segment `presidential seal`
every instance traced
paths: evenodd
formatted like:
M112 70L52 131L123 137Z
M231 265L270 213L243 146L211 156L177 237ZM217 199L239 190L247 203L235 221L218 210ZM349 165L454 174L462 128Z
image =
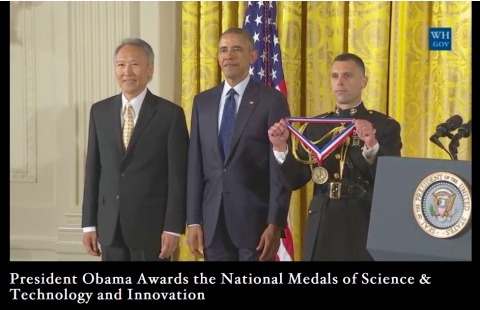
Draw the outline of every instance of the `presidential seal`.
M427 176L422 180L416 189L413 202L413 211L416 220L421 229L431 236L438 238L450 238L461 233L467 226L470 222L471 214L471 187L459 177L449 172L437 172Z
M312 179L315 183L320 184L324 184L328 179L328 171L323 167L318 166L320 167L315 167L312 171Z

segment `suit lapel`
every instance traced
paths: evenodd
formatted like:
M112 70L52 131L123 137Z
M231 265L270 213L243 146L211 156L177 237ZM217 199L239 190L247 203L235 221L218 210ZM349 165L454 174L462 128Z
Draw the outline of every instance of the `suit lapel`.
M218 138L219 130L219 123L218 119L219 115L219 109L222 92L224 83L222 83L212 90L211 96L206 104L205 102L205 107L207 110L205 114L207 118L204 126L206 126L205 132L209 133L211 141L214 141L214 152L217 157L221 160L223 160L221 150L220 152L219 137Z
M111 115L113 116L113 120L112 125L113 123L112 133L115 144L120 154L124 153L122 141L122 124L121 119L122 99L122 95L120 94L114 98L114 102L113 102Z
M154 115L156 113L156 109L154 107L155 103L155 99L149 90L147 90L147 93L141 107L137 121L135 126L127 149L125 154L125 158L128 154L130 149L132 149L142 133L147 126Z
M243 131L253 111L254 111L258 104L259 99L256 95L259 89L258 84L251 79L250 80L243 94L238 113L236 117L234 128L228 152L224 161L227 162L234 152L237 145L239 141Z

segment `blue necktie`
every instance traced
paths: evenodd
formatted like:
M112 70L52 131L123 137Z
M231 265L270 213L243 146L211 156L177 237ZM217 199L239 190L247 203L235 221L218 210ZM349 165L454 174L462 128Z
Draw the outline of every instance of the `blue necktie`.
M219 136L219 143L225 159L231 139L234 127L236 112L236 103L235 98L236 92L232 87L228 92L224 107L220 129Z

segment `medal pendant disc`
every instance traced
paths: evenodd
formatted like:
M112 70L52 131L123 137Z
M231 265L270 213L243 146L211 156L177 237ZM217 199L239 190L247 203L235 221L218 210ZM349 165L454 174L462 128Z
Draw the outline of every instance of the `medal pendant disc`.
M323 167L317 167L313 169L312 174L312 180L317 184L324 184L328 179L328 171Z

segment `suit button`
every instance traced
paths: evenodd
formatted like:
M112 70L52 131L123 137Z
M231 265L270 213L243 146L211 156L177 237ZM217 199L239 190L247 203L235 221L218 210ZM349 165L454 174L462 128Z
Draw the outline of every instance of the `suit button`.
M121 173L121 177L125 177L125 173Z
M119 200L120 196L119 198L119 194L118 196L117 194L116 199Z
M222 171L225 172L228 170L225 168L224 167Z
M310 210L307 212L310 214L313 212Z

